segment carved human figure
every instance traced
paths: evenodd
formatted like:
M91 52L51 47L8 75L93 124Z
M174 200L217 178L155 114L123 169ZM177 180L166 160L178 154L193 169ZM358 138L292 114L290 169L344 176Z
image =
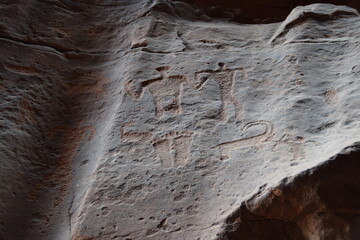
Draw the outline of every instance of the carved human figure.
M187 84L192 88L197 90L201 88L202 84L196 85L189 81L188 78L182 75L168 75L167 73L171 68L166 66L155 68L160 74L160 76L155 78L140 82L139 81L129 80L125 82L125 89L128 94L131 98L136 100L141 99L143 95L145 90L148 90L152 97L155 106L155 110L156 116L160 118L164 115L164 112L170 112L174 114L180 114L182 110L181 109L181 97L183 89L183 84Z
M235 80L235 75L236 71L240 71L245 78L245 72L243 68L239 68L229 69L225 68L225 64L220 62L218 65L219 68L216 70L206 70L200 71L195 73L195 78L198 79L200 78L200 86L203 86L209 79L213 78L218 84L220 89L221 99L221 106L220 112L222 120L226 121L228 116L227 112L228 104L233 103L235 110L235 119L242 119L243 115L243 109L242 105L238 100L233 93Z
M273 133L273 126L271 122L265 121L254 121L256 122L251 122L245 125L242 131L246 131L252 127L261 125L265 127L264 131L254 136L253 136L242 138L232 141L219 144L218 146L220 149L221 156L220 160L225 160L229 158L229 153L230 151L244 148L253 147L257 147L260 145L269 141L273 138L274 134Z

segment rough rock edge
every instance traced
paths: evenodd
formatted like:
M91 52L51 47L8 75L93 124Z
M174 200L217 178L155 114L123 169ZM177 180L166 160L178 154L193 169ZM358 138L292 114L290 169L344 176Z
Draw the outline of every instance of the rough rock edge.
M284 22L280 26L274 35L270 40L270 44L273 45L282 41L280 38L284 36L291 28L303 22L308 19L314 19L318 21L325 21L333 19L339 17L343 16L347 16L358 17L360 13L355 9L350 7L344 6L340 6L329 4L313 4L305 6L299 6L293 9Z
M284 230L283 237L276 235L272 235L278 239L309 239L304 233L305 230L298 226L298 223L305 222L302 220L315 212L325 213L329 212L326 205L322 202L312 202L310 201L319 201L319 196L314 196L310 194L310 200L305 197L300 196L300 199L305 199L309 202L305 203L305 207L301 207L299 214L291 214L295 211L289 211L295 205L291 205L293 199L289 199L288 195L292 196L291 192L295 189L303 189L307 187L313 188L316 192L309 191L318 195L318 187L329 178L334 175L347 175L347 171L360 171L360 142L356 142L350 146L345 148L339 153L331 158L327 161L315 167L309 169L292 178L286 178L281 181L277 187L268 187L264 186L259 189L259 192L248 200L243 202L238 209L228 216L222 228L222 232L217 235L218 240L238 239L236 233L241 228L242 224L248 224L252 222L262 222L272 227L271 231L277 232L276 225L282 225L277 228ZM289 212L287 216L281 216L281 213L277 217L265 216L273 210L281 212L279 205L274 204L277 197L283 198L281 207L285 209L283 212ZM347 239L349 232L340 227L334 231L342 231ZM253 239L267 239L261 237L261 233ZM285 231L295 231L291 236ZM350 179L353 175L348 175ZM289 203L289 206L284 205ZM333 239L340 239L338 238L330 238ZM305 185L310 182L311 184ZM337 212L332 213L337 214Z

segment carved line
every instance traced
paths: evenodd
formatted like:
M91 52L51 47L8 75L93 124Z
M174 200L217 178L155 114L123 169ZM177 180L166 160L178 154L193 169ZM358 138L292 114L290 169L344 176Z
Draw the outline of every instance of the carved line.
M222 153L221 160L223 160L229 158L229 151L258 145L259 144L270 140L273 136L273 125L271 122L267 121L254 121L256 122L251 122L245 125L242 131L245 131L254 126L258 125L262 125L266 126L264 132L254 136L243 138L236 140L219 144L220 149L221 155Z
M172 139L183 136L190 137L194 134L194 132L186 131L174 131L176 132L171 132L161 136L161 137L156 138L150 142L152 143L150 144L153 144L159 141L161 141L165 139Z
M136 123L132 121L133 122L128 122L124 124L120 131L122 139L127 142L146 141L150 141L150 140L153 136L154 135L150 132L130 132L126 131L127 128L132 126Z

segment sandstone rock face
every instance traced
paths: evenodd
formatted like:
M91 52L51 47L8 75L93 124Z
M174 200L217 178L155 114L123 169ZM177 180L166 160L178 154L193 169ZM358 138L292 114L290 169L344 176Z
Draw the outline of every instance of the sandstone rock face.
M58 0L11 1L3 0L0 4L0 165L0 240L37 239L73 240L108 239L325 239L358 239L360 184L358 179L360 168L359 156L360 126L359 88L360 76L359 13L353 8L328 4L316 4L295 7L280 23L275 16L246 16L239 10L215 11L201 1L173 2L168 1Z

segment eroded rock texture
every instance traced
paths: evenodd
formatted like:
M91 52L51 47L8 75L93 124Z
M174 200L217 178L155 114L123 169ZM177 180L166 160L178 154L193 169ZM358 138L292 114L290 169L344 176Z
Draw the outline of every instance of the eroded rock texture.
M259 11L249 5L225 1L219 6L212 2L198 1L173 2L162 0L101 1L39 0L2 0L0 4L0 232L1 240L36 239L74 240L107 239L317 239L359 239L359 132L360 22L356 1L345 2L351 7L323 4L299 6L293 1L269 1L267 6L263 1L254 1Z

